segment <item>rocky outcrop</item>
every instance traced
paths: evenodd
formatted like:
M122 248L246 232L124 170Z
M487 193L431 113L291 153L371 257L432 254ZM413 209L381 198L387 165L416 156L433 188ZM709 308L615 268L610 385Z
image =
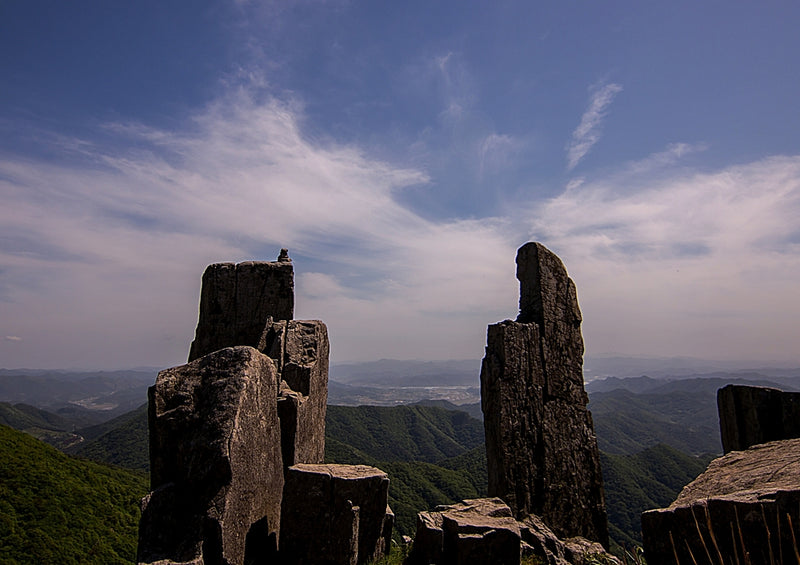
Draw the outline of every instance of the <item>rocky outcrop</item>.
M277 549L283 481L280 435L276 401L278 390L277 372L271 359L251 347L235 347L220 350L186 365L160 372L155 385L149 389L149 416L152 492L143 502L137 561L147 563L159 561L184 562L201 559L206 563L244 563L247 542L255 550L268 555Z
M418 515L417 531L412 550L407 561L409 565L434 563L443 565L468 564L472 565L519 564L522 556L529 556L549 565L579 565L600 562L612 565L619 563L614 557L608 554L600 544L581 538L572 538L562 542L537 516L528 516L519 522L514 518L511 508L498 498L468 500L452 505L440 506L430 512L423 512Z
M393 515L388 508L388 490L389 480L386 473L376 468L362 465L316 465L298 464L287 469L281 529L281 558L286 565L313 563L360 564L369 563L383 556L390 546Z
M706 471L686 487L668 508L645 512L641 518L645 556L649 565L701 562L776 563L793 562L800 530L800 438L755 445L744 451L733 451L711 463Z
M323 462L325 447L325 419L326 415L329 351L329 341L325 324L317 320L303 321L288 320L269 323L258 347L275 360L281 379L277 404L281 427L283 460L286 467L299 463L319 464Z
M257 347L264 333L268 320L293 320L294 300L294 282L293 267L286 250L282 250L278 261L268 262L219 263L208 266L203 274L199 316L195 339L191 345L189 357L191 361L222 348L237 345Z
M581 536L608 547L608 529L598 450L591 415L586 408L588 398L583 388L581 318L575 286L559 258L539 243L528 243L517 252L517 277L520 281L520 313L516 321L507 320L488 327L486 352L481 369L481 390L487 452L489 495L504 499L519 519L535 513L561 538Z
M329 346L326 324L315 320L293 320L293 269L286 250L282 250L277 262L224 263L208 266L203 277L199 320L188 364L161 372L149 391L151 479L152 491L144 500L139 536L138 559L139 563L229 565L274 563L361 563L381 557L388 549L394 518L387 505L388 481L386 474L372 467L324 465Z
M723 448L725 453L736 450L744 450L754 445L771 441L796 438L800 437L800 392L786 392L776 389L754 386L728 385L718 391L717 399Z

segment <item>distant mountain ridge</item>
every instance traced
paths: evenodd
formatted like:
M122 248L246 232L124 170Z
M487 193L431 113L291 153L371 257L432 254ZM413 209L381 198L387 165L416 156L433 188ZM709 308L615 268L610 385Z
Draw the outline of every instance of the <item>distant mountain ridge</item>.
M414 386L418 387L433 386L479 386L479 381L481 360L416 361L412 360L395 360L383 359L378 361L344 364L333 364L330 369L329 379L345 384L366 386L389 387Z
M146 401L146 389L155 382L156 372L142 371L112 371L84 372L17 370L0 369L0 400L11 403L24 403L57 412L69 409L77 413L83 411L97 416L92 423L96 423L130 411Z

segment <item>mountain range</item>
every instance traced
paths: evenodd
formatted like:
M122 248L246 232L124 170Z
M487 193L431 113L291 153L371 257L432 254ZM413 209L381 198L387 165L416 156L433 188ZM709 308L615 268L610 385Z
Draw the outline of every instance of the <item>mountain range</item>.
M703 470L710 459L720 452L715 390L732 382L798 390L800 371L779 373L714 373L700 376L611 378L595 380L587 384L601 454L611 535L615 543L630 545L640 543L639 516L644 509L668 505L683 486ZM479 402L457 405L443 398L399 406L328 406L326 460L330 462L372 464L390 473L390 503L397 515L397 535L414 534L416 512L453 501L486 495L486 462ZM145 492L148 465L146 405L142 404L145 386L154 380L154 374L140 375L124 385L115 374L80 375L26 374L16 376L23 385L14 393L9 372L0 370L0 381L13 402L0 402L0 424L28 432L14 441L3 439L1 458L15 462L11 449L22 450L29 464L42 467L30 470L29 477L43 477L54 467L77 476L58 479L67 482L89 478L94 471L80 467L91 460L113 465L104 471L138 479L124 488L136 500ZM44 489L34 496L39 512L54 516L28 524L35 513L27 502L14 499L14 507L4 513L14 516L15 528L53 537L46 528L59 523L72 511L62 507L66 504L83 504L55 489ZM369 400L370 395L389 392L381 383L397 382L389 369L369 386L331 382L332 392L339 384ZM78 400L133 397L138 387L139 403L123 413L121 401L114 408ZM114 493L102 491L103 500L86 498L86 504L122 506ZM72 459L28 436L33 435L81 459ZM63 383L52 390L36 390L35 384L47 383L49 379ZM369 383L367 376L351 373L351 383ZM10 474L2 477L4 490L23 488L9 482ZM423 363L418 366L421 375L432 367ZM68 383L80 383L72 393ZM15 538L14 544L33 542ZM42 404L13 401L20 398Z

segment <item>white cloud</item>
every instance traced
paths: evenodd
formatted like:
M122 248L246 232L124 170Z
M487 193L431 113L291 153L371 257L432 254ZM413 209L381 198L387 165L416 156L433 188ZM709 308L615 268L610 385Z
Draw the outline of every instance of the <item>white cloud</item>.
M68 144L81 156L66 165L0 155L0 281L0 335L26 337L4 351L4 366L102 366L171 365L183 362L195 326L201 273L208 262L274 258L280 247L289 247L297 270L297 317L322 319L329 325L334 360L481 357L487 324L516 314L518 286L514 276L514 252L529 234L561 255L579 289L588 351L729 358L735 355L765 358L795 355L800 302L796 300L796 282L800 276L800 157L775 157L709 172L691 171L680 160L703 147L679 144L601 177L588 174L569 182L563 194L544 203L510 202L513 217L430 221L401 204L397 195L408 187L429 182L425 171L398 167L372 159L359 148L310 139L304 134L302 108L293 102L257 97L245 88L207 108L182 128L166 131L135 124L111 124L108 128L126 148L111 151L80 139ZM486 163L514 149L517 139L495 133L482 138Z
M13 342L17 342L22 341L22 338L18 336L17 336L9 335L11 336L6 336L5 335L4 340Z
M757 358L767 360L796 356L797 322L800 317L800 301L796 301L796 281L800 279L800 233L796 220L800 215L800 157L775 157L711 172L692 172L677 167L663 168L667 155L686 154L689 148L676 146L629 166L622 172L602 179L586 180L536 210L533 231L561 254L576 280L583 307L588 347L595 352L617 351L689 355L707 358Z
M196 322L196 307L201 271L209 262L252 259L273 260L280 246L290 247L298 273L298 316L323 319L330 325L335 358L412 357L440 352L447 357L480 356L486 323L515 314L516 288L512 267L516 240L502 220L432 222L417 215L397 202L396 193L408 186L427 182L426 173L371 160L358 148L308 140L301 131L302 112L298 105L270 98L261 101L244 89L198 113L187 127L170 133L138 124L110 124L107 128L129 147L114 152L80 142L82 159L67 166L0 157L0 185L5 205L0 212L3 233L28 234L15 248L0 247L0 264L5 270L5 301L0 302L0 332L7 323L35 338L17 364L45 364L40 347L45 343L55 365L155 365L181 362ZM441 319L464 317L471 322L448 326ZM314 267L304 274L304 261Z
M589 106L582 116L580 123L573 132L571 140L567 146L567 154L568 170L572 170L585 156L600 139L602 123L607 114L608 108L617 94L624 89L620 84L610 83L594 89L591 96Z

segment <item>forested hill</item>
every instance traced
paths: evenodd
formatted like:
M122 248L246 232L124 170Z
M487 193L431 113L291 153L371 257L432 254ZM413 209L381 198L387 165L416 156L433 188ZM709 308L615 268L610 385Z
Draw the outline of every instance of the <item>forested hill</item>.
M397 515L397 534L413 535L417 512L463 499L486 496L487 476L482 423L465 413L432 406L413 406L389 407L360 406L356 407L328 406L325 459L329 462L375 465L390 475L390 504ZM708 459L693 457L661 444L635 454L603 455L602 463L612 539L630 544L640 541L639 516L643 510L666 505L672 501L683 486L703 470ZM74 449L83 456L105 462L145 471L148 465L146 408L142 406L136 410L100 426L77 430L87 439ZM82 480L84 462L69 459L72 463L63 467L63 472L77 475L64 481ZM56 455L66 457L53 450L30 452L31 461ZM61 503L61 491L55 489L51 495L59 501L46 503L58 507ZM143 478L137 498L145 493L146 488ZM101 502L87 497L86 504L93 506ZM73 502L78 508L85 503ZM0 456L5 458L5 448Z
M78 564L83 563L120 564L134 562L139 514L139 502L149 487L145 474L73 458L26 434L0 424L0 563Z

